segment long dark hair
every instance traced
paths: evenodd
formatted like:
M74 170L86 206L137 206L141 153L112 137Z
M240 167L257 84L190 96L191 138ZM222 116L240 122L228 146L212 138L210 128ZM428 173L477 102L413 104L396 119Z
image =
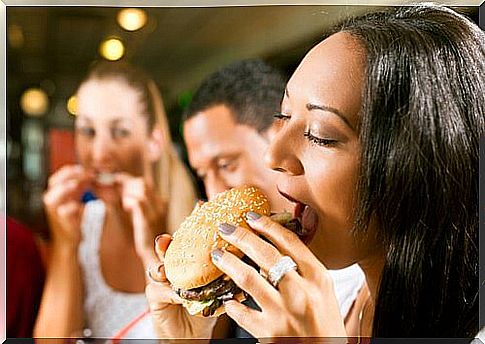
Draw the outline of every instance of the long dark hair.
M359 41L366 53L366 77L363 96L361 132L362 152L359 200L356 233L363 233L373 218L378 221L378 236L385 244L387 254L375 306L373 337L473 337L478 331L478 293L479 287L478 216L479 137L485 133L485 34L468 19L447 8L431 5L421 5L368 14L347 21L336 30L347 32Z

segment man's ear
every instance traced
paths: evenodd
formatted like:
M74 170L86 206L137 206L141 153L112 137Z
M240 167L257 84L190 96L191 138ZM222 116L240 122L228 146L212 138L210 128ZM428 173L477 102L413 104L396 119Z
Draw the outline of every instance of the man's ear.
M151 162L155 162L159 160L162 152L165 147L164 146L164 137L163 133L158 125L155 125L149 138L148 147L148 157Z

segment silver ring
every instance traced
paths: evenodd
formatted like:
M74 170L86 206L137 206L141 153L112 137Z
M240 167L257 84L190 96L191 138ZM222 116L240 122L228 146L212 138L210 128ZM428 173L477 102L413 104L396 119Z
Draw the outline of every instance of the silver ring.
M276 288L283 277L289 272L293 270L297 271L297 265L291 257L287 256L283 256L277 263L272 266L268 272L268 281Z
M163 283L159 281L154 279L151 274L152 271L155 267L157 272L164 264L163 263L159 263L161 264L152 265L145 270L146 275L149 280L154 283L157 284L163 285Z

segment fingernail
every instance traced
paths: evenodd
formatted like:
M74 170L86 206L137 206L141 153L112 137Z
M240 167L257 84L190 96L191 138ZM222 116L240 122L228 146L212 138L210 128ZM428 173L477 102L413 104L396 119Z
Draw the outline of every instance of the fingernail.
M211 252L212 261L213 260L214 262L218 262L221 258L224 253L223 251L219 249L216 249Z
M252 221L256 221L260 219L261 217L261 215L255 212L249 211L251 212L246 213L246 216L247 220Z
M160 234L156 236L155 241L155 245L158 245L159 238L160 240L161 238L163 235L164 234Z
M225 235L230 235L235 231L236 227L236 226L227 223L223 223L218 226L220 232Z

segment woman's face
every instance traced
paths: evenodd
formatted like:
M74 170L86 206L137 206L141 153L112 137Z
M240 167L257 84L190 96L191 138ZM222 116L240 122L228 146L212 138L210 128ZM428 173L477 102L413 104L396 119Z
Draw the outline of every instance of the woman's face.
M78 114L75 125L76 141L76 147L80 163L86 168L96 173L108 173L125 172L135 176L141 176L146 165L145 160L149 135L147 120L137 92L125 82L116 78L107 79L91 79L82 84L77 94ZM106 201L116 197L116 191L110 186L94 183L95 194Z
M313 48L305 57L289 81L283 100L278 132L271 144L267 154L267 159L270 167L280 172L277 183L279 190L294 200L306 205L303 215L303 225L308 228L313 227L317 230L309 247L328 268L342 268L358 261L366 255L366 245L355 239L351 233L353 225L357 178L359 171L359 160L361 148L358 131L364 68L364 55L357 42L349 34L339 33L333 35Z

